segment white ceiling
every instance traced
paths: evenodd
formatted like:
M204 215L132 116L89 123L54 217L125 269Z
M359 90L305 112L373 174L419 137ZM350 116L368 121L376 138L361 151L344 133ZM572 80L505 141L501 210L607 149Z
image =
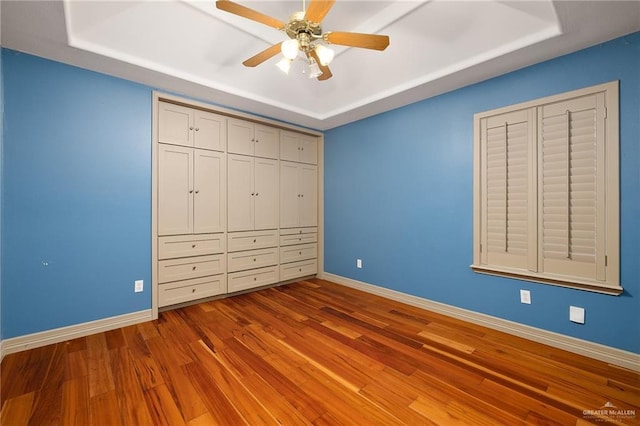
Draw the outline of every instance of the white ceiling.
M301 73L302 63L287 76L275 67L279 55L254 68L243 67L242 61L287 37L276 29L216 9L214 1L99 1L87 0L21 1L2 0L0 41L6 47L142 83L165 90L312 128L324 130L398 107L633 32L640 30L640 2L634 1L472 1L385 1L337 0L322 24L324 30L349 31L390 35L390 45L384 52L335 46L336 57L330 67L335 77L323 82L308 79ZM241 4L284 21L293 12L302 9L302 1L236 1Z

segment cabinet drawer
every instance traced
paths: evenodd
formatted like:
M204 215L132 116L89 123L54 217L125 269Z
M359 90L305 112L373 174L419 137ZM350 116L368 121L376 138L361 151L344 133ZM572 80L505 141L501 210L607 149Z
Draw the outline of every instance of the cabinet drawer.
M297 227L295 228L286 228L280 229L280 236L289 235L299 234L312 233L317 233L317 227Z
M275 266L246 271L238 272L228 274L228 292L230 293L262 286L279 282L278 266Z
M291 263L280 265L280 280L283 281L316 274L317 272L317 262L316 258L311 260L308 260Z
M211 255L209 256L203 256L179 259L163 260L158 262L158 282L162 283L207 276L212 275L220 274L225 272L225 259L224 255Z
M302 233L302 234L280 235L280 246L296 245L300 244L313 243L317 242L317 233Z
M312 259L317 257L317 244L313 243L312 244L296 245L288 246L284 246L280 248L280 263L288 263L303 260Z
M273 247L277 246L278 239L276 230L269 230L265 231L258 231L238 232L228 233L228 251L231 252L264 248Z
M213 276L175 282L164 284L158 286L158 299L159 307L167 306L208 297L227 293L227 279L225 274L221 274Z
M227 268L228 272L233 272L250 269L254 269L266 266L277 265L278 263L278 248L269 248L267 249L263 249L229 253L227 257L228 264Z
M158 238L158 259L168 259L193 256L197 256L221 253L225 253L226 238L226 234L204 234L200 235L168 236Z

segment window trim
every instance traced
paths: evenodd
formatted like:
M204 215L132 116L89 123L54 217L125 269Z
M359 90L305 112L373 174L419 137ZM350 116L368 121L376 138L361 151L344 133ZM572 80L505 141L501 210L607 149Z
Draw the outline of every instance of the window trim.
M514 105L499 108L474 114L474 151L473 216L473 262L470 266L474 272L583 290L613 295L619 295L624 291L620 283L620 217L619 206L620 202L619 163L619 80L537 99ZM605 165L605 187L603 196L606 198L605 213L606 222L604 232L606 237L605 250L607 278L605 282L577 277L572 277L545 272L535 272L523 269L511 268L498 265L490 265L481 263L482 221L482 169L481 120L494 116L522 110L533 110L535 136L534 140L536 153L541 140L537 130L542 106L604 92L605 104L604 157ZM540 162L536 155L532 157L529 164L534 168L537 183ZM535 195L537 204L541 198L540 189L536 188ZM540 220L536 217L535 229L540 229ZM536 230L536 251L540 243Z

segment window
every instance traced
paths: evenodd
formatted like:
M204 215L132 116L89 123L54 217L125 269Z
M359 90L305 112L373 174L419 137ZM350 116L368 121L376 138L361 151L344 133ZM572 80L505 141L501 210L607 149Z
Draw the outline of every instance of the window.
M618 81L474 115L474 262L472 267L475 272L492 274L618 295L623 291L619 281L619 260Z

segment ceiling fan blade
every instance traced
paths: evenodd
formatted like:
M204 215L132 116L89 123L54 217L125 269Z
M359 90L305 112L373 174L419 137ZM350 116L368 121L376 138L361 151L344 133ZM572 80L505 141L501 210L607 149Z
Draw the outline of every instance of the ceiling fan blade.
M332 7L336 0L331 0L327 1L323 0L311 0L308 8L305 14L305 19L316 23L320 23Z
M346 32L329 32L324 35L324 39L329 43L347 46L379 50L385 50L389 43L389 37L385 35L366 34Z
M308 58L310 56L314 59L322 73L321 75L316 78L320 81L322 81L327 80L332 77L332 74L328 67L329 66L322 65L318 56L315 50L311 49L307 54Z
M271 46L268 48L248 59L243 62L243 65L250 67L254 67L260 64L281 52L281 46L282 42Z
M282 21L236 3L229 0L216 0L216 7L219 9L251 20L270 26L279 30L283 28L285 25Z

